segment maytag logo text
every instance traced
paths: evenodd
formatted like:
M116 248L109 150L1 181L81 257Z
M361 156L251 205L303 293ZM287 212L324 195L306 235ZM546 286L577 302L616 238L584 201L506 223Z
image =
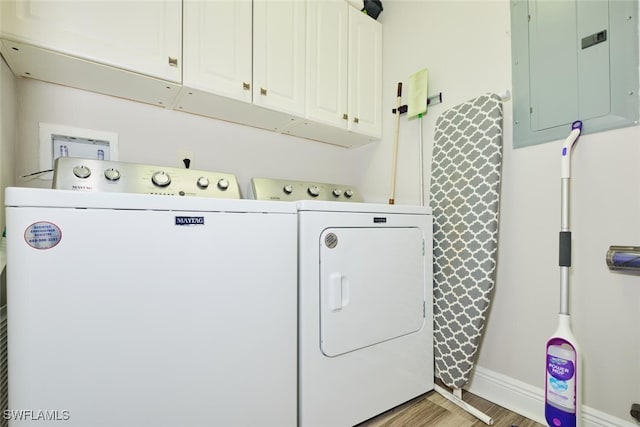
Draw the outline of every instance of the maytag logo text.
M176 216L175 219L175 225L183 226L188 225L204 225L204 217L188 216Z

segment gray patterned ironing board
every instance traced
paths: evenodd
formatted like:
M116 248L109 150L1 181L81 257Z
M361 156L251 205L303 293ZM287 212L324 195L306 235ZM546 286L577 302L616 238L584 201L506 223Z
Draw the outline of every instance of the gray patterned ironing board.
M502 155L502 103L499 95L487 94L454 107L444 112L436 121L433 150L430 202L434 218L434 353L437 376L449 387L460 388L467 383L475 361L495 280L497 256L499 201Z

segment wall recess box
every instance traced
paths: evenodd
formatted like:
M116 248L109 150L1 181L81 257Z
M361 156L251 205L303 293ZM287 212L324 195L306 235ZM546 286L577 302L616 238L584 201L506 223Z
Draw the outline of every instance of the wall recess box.
M639 74L638 0L571 0L559 1L537 0L511 0L511 12L514 148L522 147L565 138L574 120L583 120L583 133L587 134L639 124Z
M54 161L58 157L63 156L92 159L118 160L118 133L86 129L47 123L39 123L40 159L40 170L48 170L53 168ZM53 176L52 172L40 175L41 179L51 180Z

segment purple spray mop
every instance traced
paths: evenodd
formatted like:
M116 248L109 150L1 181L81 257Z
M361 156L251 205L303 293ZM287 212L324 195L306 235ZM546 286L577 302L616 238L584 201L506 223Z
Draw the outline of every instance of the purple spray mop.
M582 122L577 121L572 124L572 130L565 142L562 149L561 166L561 227L559 243L559 263L561 272L559 326L553 336L547 341L546 348L545 416L548 425L552 427L581 427L581 377L579 373L581 366L580 355L577 343L571 331L569 309L569 270L571 266L571 233L569 227L569 201L571 154L573 146L580 135L582 128Z

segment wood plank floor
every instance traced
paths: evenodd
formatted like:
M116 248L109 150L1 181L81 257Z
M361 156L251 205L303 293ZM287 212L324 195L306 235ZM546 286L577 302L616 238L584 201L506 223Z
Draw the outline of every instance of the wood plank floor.
M486 426L486 424L469 414L434 391L431 391L389 411L358 425L358 427L479 427ZM545 427L545 426L472 394L464 391L462 396L465 401L493 418L495 427Z

